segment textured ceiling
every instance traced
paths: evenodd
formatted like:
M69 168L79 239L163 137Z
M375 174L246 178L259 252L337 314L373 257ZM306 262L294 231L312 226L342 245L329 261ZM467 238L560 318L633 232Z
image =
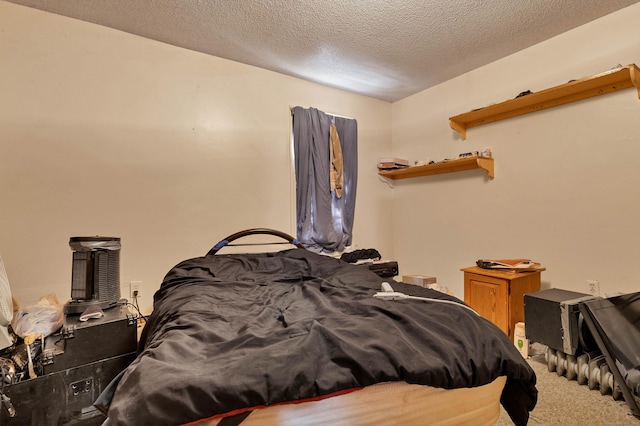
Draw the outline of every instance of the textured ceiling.
M151 39L389 101L396 101L630 5L639 0L319 0L6 0L14 3L102 25Z

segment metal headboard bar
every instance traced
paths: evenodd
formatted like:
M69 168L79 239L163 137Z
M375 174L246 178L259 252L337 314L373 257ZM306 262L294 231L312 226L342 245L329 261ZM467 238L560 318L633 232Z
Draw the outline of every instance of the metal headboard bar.
M285 239L288 243L300 248L305 249L305 247L295 238L283 232L267 228L252 228L235 233L227 237L215 244L211 250L206 255L214 255L221 249L226 246L231 242L239 238L252 235L263 234L276 236ZM236 245L261 245L284 244L280 242L275 243L271 242L265 243L243 244L233 244Z

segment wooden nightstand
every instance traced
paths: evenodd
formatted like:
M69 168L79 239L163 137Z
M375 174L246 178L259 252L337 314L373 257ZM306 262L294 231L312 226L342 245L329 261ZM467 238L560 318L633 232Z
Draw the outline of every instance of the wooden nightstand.
M461 269L464 273L464 302L477 311L481 315L501 328L512 340L516 323L524 321L524 294L540 291L540 274L546 268L541 268L534 272L514 272L484 269L476 266Z

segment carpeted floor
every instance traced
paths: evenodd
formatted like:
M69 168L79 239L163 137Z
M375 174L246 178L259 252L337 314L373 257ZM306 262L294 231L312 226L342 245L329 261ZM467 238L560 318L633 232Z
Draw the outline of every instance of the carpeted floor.
M575 425L588 426L592 425L597 426L605 425L610 426L629 425L640 426L640 420L630 414L628 406L623 400L617 401L613 399L611 395L602 395L599 390L590 390L588 386L579 384L574 380L570 381L564 376L558 376L556 372L549 372L542 348L534 352L538 353L527 360L537 374L538 403L530 416L529 425L561 425L570 426ZM509 426L513 424L503 408L496 426Z

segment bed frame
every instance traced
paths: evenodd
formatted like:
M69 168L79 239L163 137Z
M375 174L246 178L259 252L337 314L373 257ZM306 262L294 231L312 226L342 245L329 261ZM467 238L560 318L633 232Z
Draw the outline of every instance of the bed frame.
M505 404L505 394L511 407L514 402L514 398L509 399L509 395L523 396L523 402L515 402L517 416L512 418L517 426L526 425L528 418L528 413L535 405L537 394L535 390L535 374L521 357L519 353L507 337L493 326L487 331L492 335L491 342L487 345L492 347L491 351L496 351L501 354L494 364L500 368L502 373L495 375L486 371L480 374L486 378L489 373L496 379L489 381L481 381L480 377L471 379L475 384L466 386L453 386L449 389L419 384L410 384L404 381L389 381L351 388L333 393L324 394L320 393L313 397L277 402L267 406L259 405L249 405L244 408L229 411L206 418L201 418L185 424L191 425L218 426L265 426L330 425L342 425L357 426L382 424L397 425L418 424L441 425L494 425L500 416L500 406ZM190 279L189 270L207 271L211 268L208 265L200 266L196 263L207 261L216 255L222 248L233 245L255 245L257 244L229 244L237 239L253 235L270 235L275 236L300 249L305 249L295 238L285 233L267 228L254 228L232 234L214 245L204 258L191 259L180 263L168 273L163 285L154 298L154 313L157 311L173 312L175 308L168 303L159 307L155 304L158 294L163 292L163 287L167 284L169 289L182 285ZM140 373L132 373L134 378L129 378L127 383L126 371L110 385L97 402L96 406L108 414L112 399L120 390L120 384L126 389L130 389L138 383L143 386L145 374L144 366ZM351 291L355 294L362 294L363 300L368 300L367 304L374 304L369 308L357 308L369 313L369 309L390 309L390 314L398 309L407 310L410 306L400 307L393 302L388 305L379 305L374 301L373 292L370 300L367 294L372 284L377 281L378 277L370 279L368 274L361 282L359 268L356 272L358 279L356 287ZM469 351L469 356L475 357L480 356L475 362L480 362L486 355L478 355L489 349L479 349L471 351L463 348L470 348L481 343L484 338L460 336L461 341L467 339L469 346L457 346L462 351L458 354L452 354L456 360L461 353L465 354ZM436 298L444 298L446 302L455 304L464 302L458 300L446 295L441 295L433 290L421 289L414 286L405 286L405 291L423 290L430 293L417 295L430 295ZM312 253L307 254L282 255L303 260L312 257L320 265L324 265L329 259ZM412 305L418 315L426 315L430 316L438 315L433 306L423 308ZM226 265L225 261L234 261L234 255L221 255L220 265ZM157 346L160 341L152 333L149 337L152 346ZM489 322L482 319L477 326L479 330L484 330ZM407 360L407 364L402 364L400 368L410 370L414 361ZM145 351L145 337L143 332L141 351L143 356ZM466 366L464 371L474 371L470 374L476 375L475 369L481 367L477 365L468 370ZM284 244L281 242L260 242L259 245ZM198 285L202 285L204 279L199 275L196 280ZM299 291L312 291L305 284ZM158 320L162 325L164 316L159 312ZM137 368L137 358L129 368L133 369ZM280 357L289 357L288 352L280 352ZM387 337L376 338L375 343L384 341ZM343 263L337 259L330 259L331 263ZM126 393L121 397L121 401L129 399ZM126 413L129 409L122 406L119 410ZM226 281L215 273L216 280ZM360 287L364 288L366 293L358 293ZM417 364L428 366L429 362L424 363L421 361ZM104 425L112 424L109 417ZM487 352L489 359L493 357L492 352ZM504 368L504 361L512 365ZM339 266L340 275L345 266ZM202 375L206 373L208 367L204 367ZM398 283L393 286L404 286L404 284ZM171 297L180 297L185 300L181 294ZM436 361L437 366L445 361ZM381 336L389 336L385 331ZM323 380L322 375L315 380ZM431 305L444 305L439 302ZM367 280L368 284L359 284ZM207 346L210 340L205 339ZM439 356L430 359L441 359ZM471 313L471 317L479 318ZM469 373L461 373L463 377ZM243 304L248 302L243 298ZM466 363L466 357L461 362ZM339 284L340 292L343 287ZM428 313L423 309L430 309ZM494 349L494 345L501 347ZM119 383L122 378L124 384ZM431 328L436 325L432 322ZM473 320L472 324L479 321ZM406 350L401 352L406 355ZM335 284L328 284L330 287ZM362 369L362 364L358 364ZM103 397L107 402L103 402ZM229 377L238 377L234 375Z
M263 408L231 417L192 423L204 426L221 426L228 425L232 422L244 426L315 426L338 425L360 426L371 425L409 425L428 424L432 426L490 426L495 425L500 415L500 399L506 380L502 375L489 384L473 388L445 389L419 385L412 385L402 382L393 382L374 385L349 393L321 400L287 404Z

